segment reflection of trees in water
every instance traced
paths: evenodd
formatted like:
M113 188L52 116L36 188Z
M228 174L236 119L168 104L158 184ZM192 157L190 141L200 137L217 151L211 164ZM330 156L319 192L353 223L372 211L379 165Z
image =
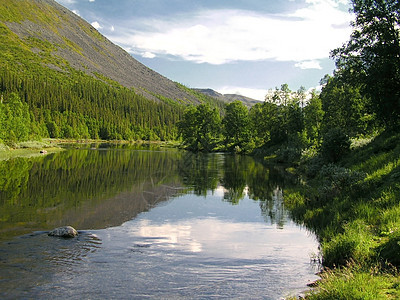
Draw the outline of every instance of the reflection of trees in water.
M100 149L94 150L85 149L66 151L52 155L28 159L15 159L7 161L0 161L0 231L5 232L9 229L26 224L36 224L40 228L47 228L50 221L61 220L69 212L82 223L91 217L87 215L77 216L76 209L91 202L89 207L106 208L104 200L115 199L115 212L120 208L116 202L125 206L125 210L130 212L135 207L128 208L135 200L132 195L142 193L142 202L157 203L166 198L161 195L173 195L161 187L178 185L183 182L189 189L179 191L183 193L193 190L196 195L206 195L208 190L215 191L218 186L224 186L225 192L223 200L237 205L247 194L250 199L260 201L260 207L267 221L280 223L284 218L284 213L281 196L276 192L278 187L282 190L293 182L281 169L265 167L262 163L248 156L194 153L177 151L132 151L132 149ZM119 199L122 191L127 199ZM92 219L96 219L100 212L95 212ZM152 194L143 194L146 191Z
M283 227L284 223L288 216L288 215L284 207L283 198L284 190L285 188L295 184L297 180L295 176L290 175L281 168L277 167L272 167L268 168L259 163L253 168L252 174L249 178L248 182L249 188L249 196L251 199L260 201L260 207L265 220L267 223L276 224L280 227Z
M288 185L294 180L289 178L287 174L282 169L276 168L268 168L258 161L251 157L243 156L226 156L224 167L224 174L222 183L227 191L224 196L224 200L231 202L233 204L237 204L240 200L244 198L246 189L249 198L260 202L260 207L263 215L267 223L276 224L280 227L283 226L287 216L283 203L283 189L287 183Z
M3 233L18 226L37 226L36 228L47 228L48 224L57 220L62 220L68 211L72 211L88 202L100 204L103 200L112 198L124 191L140 193L145 188L150 188L178 182L176 162L180 160L182 153L178 151L132 151L132 149L102 149L96 150L82 149L61 152L53 155L28 159L21 158L5 161L0 161L0 229ZM75 220L82 222L94 213L90 212L89 216L75 216Z
M270 224L277 224L278 228L283 228L284 224L288 217L288 214L284 207L283 196L283 190L278 187L273 191L273 194L268 198L260 202L260 206L262 214L266 222Z
M225 187L226 191L224 195L224 200L233 204L238 204L240 200L244 198L246 185L248 174L249 163L253 162L249 157L236 155L232 156L226 155L224 162L224 169L223 178L221 184Z
M201 196L206 196L208 190L214 191L218 186L221 169L221 155L199 153L185 152L182 158L179 162L179 166L178 168L180 177L182 178L182 182L187 186L194 189L193 190L195 194Z
M267 167L261 162L249 156L229 155L202 154L186 153L180 163L179 169L179 173L184 183L194 190L195 195L206 195L208 190L214 191L220 184L224 189L224 195L223 200L234 205L238 204L247 194L249 198L260 202L260 207L266 222L276 224L281 228L288 216L284 208L283 201L283 191L285 187L296 184L296 178L288 174L282 168L274 167Z

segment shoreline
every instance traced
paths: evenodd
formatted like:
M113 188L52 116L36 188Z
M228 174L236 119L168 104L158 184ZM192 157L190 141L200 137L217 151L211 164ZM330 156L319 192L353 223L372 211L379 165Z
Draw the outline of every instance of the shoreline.
M40 141L33 141L21 142L17 144L13 147L10 147L0 143L0 160L6 160L19 157L23 157L27 158L32 157L41 156L62 151L64 151L63 145L74 144L78 145L93 144L100 144L105 143L119 145L129 145L127 144L136 145L157 145L161 147L168 147L175 148L179 147L180 143L175 141L137 141L115 140L71 139L44 139Z

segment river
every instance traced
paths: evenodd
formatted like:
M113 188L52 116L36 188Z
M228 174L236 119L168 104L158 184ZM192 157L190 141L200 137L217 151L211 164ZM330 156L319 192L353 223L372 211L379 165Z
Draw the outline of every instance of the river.
M12 159L0 162L0 299L281 299L308 289L306 284L316 280L317 267L310 258L318 252L318 244L314 235L292 221L283 203L286 188L297 184L297 179L278 167L267 167L251 157L220 154L195 154L172 149L128 146L112 146L104 144L71 149L41 157ZM73 225L80 233L76 239L61 239L47 236L46 231L62 225Z

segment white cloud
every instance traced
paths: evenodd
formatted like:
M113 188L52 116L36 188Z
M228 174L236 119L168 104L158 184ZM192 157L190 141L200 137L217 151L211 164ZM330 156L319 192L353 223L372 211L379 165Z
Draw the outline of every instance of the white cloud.
M295 67L297 67L304 70L305 69L317 69L321 70L322 68L319 61L315 60L312 60L308 61L302 61L295 64Z
M77 10L72 10L73 13L79 16L80 16L79 11Z
M157 56L153 53L149 52L144 52L142 56L145 58L154 58Z
M239 10L205 10L185 17L163 19L137 20L146 30L127 31L118 36L116 35L109 37L115 42L137 54L142 55L149 53L156 55L170 55L198 63L221 64L236 61L258 61L265 60L288 61L296 62L296 66L302 68L319 68L317 60L328 57L331 50L341 45L344 41L348 40L351 30L348 25L352 17L347 11L340 10L338 5L345 0L306 0L306 6L289 14L271 15Z
M95 2L95 0L89 0L89 2Z
M99 29L104 28L96 21L94 22L91 23L91 24L94 28L98 30Z

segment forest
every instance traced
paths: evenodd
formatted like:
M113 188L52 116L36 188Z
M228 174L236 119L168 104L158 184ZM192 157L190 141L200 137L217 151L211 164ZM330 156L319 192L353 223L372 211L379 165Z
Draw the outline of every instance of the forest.
M19 141L25 141L31 139L52 138L123 140L162 140L175 139L177 135L175 123L179 120L183 109L177 105L171 105L161 101L151 101L122 86L114 86L82 74L73 81L41 76L27 76L23 77L14 72L4 69L0 73L0 89L1 93L0 116L0 139L8 145L12 145Z

